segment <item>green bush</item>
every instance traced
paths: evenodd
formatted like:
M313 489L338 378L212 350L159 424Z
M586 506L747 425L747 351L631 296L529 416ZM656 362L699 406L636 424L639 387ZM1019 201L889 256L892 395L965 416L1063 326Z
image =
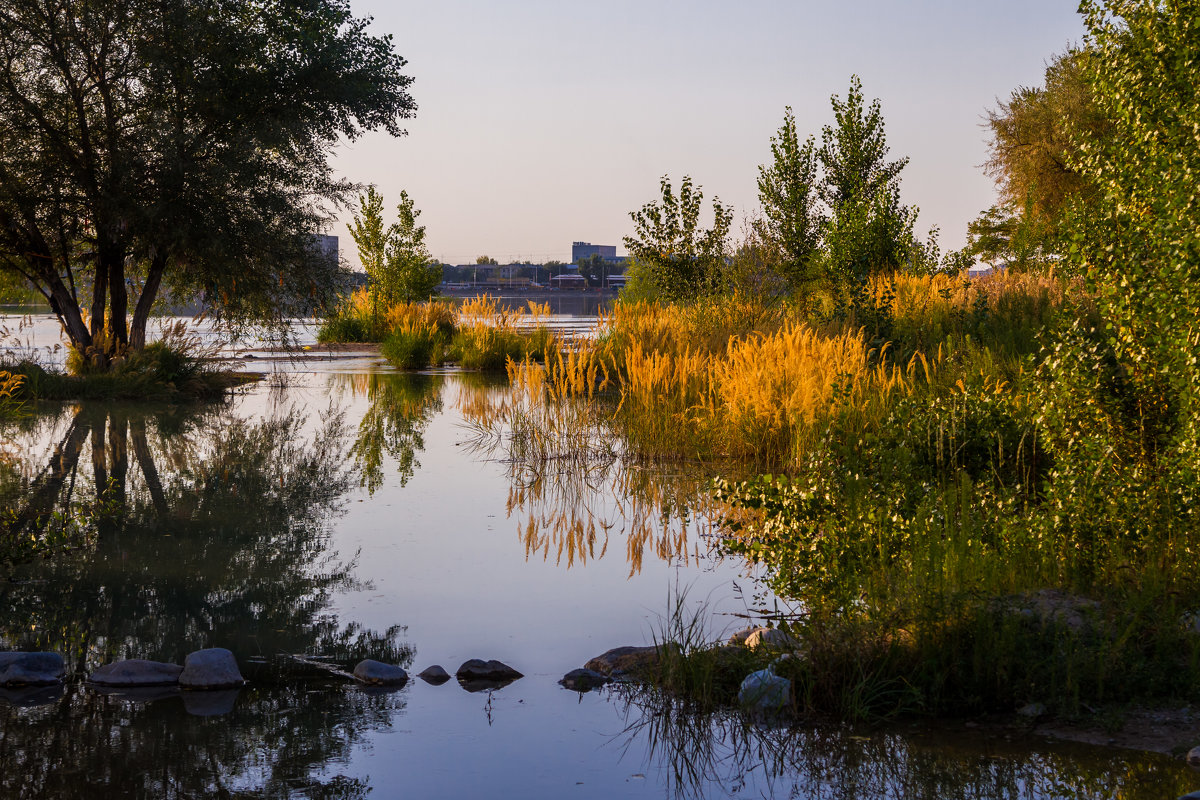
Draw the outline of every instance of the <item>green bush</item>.
M442 364L445 352L445 335L436 327L416 326L393 331L381 344L381 354L392 364L403 369L419 369Z

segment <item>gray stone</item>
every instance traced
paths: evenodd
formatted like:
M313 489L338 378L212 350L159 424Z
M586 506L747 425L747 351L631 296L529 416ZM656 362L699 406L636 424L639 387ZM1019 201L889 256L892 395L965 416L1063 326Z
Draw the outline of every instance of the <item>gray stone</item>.
M760 627L748 635L745 641L745 646L751 649L757 649L761 648L774 651L782 651L796 648L799 644L793 637L778 629Z
M644 674L659 662L659 652L656 646L639 647L633 646L626 646L612 649L588 661L583 667L613 677Z
M1187 753L1186 760L1189 766L1200 768L1200 747L1194 747Z
M224 715L233 711L239 693L238 689L226 689L222 690L197 692L183 692L182 697L184 706L187 713L196 716L207 717Z
M1028 704L1017 710L1018 715L1031 719L1036 719L1043 716L1047 713L1047 709L1045 705L1039 702L1034 702Z
M1178 800L1200 800L1200 791L1196 791L1180 797L1179 796Z
M0 656L0 686L8 687L27 686L42 686L60 683L66 669L62 656L56 653L44 652L2 652Z
M163 686L177 684L184 667L175 664L139 659L129 659L108 664L94 671L89 678L90 682L99 686L128 687Z
M581 692L586 692L612 682L612 678L601 673L588 669L576 669L567 673L559 682L563 686L568 689Z
M427 668L417 675L420 678L431 685L441 685L450 680L451 676L444 668L439 665L434 665Z
M479 659L470 659L462 664L455 674L461 681L511 681L523 677L522 673L499 661L495 660L484 661Z
M748 709L763 712L775 712L783 709L790 702L791 681L777 676L769 669L752 672L743 681L739 689L738 698L740 705Z
M179 678L180 686L186 689L208 690L237 688L243 686L245 682L240 672L235 658L229 650L222 648L211 648L193 652L186 657L183 670Z
M378 686L399 686L407 682L408 678L407 672L401 667L373 660L368 659L360 662L354 667L353 674L355 679L364 684Z

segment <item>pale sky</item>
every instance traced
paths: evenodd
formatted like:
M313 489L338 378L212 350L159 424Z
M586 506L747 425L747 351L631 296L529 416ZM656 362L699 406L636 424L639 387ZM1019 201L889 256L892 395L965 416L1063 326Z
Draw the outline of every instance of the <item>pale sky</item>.
M675 186L686 173L704 188L706 210L714 194L735 208L735 228L757 208L757 167L770 158L769 141L791 105L802 138L831 123L830 94L845 95L852 73L862 77L865 96L881 100L892 157L912 158L902 175L902 200L920 208L918 231L939 225L944 248L963 245L966 224L994 201L994 184L978 169L986 156L985 111L1020 85L1040 85L1047 60L1083 37L1076 0L740 0L611 0L431 0L424 3L350 0L356 16L374 16L373 33L392 33L396 50L407 60L418 111L402 139L374 133L340 149L333 161L338 172L352 181L377 184L391 212L403 188L415 199L433 256L448 263L466 263L485 253L501 261L569 259L572 240L617 245L633 230L628 213L657 198L659 177L669 174ZM358 263L344 213L335 229L345 259Z

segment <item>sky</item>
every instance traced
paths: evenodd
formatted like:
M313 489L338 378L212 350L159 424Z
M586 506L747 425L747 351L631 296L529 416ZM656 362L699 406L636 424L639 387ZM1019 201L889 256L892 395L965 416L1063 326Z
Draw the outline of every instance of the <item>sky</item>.
M659 197L659 179L666 174L676 186L685 174L703 187L706 211L715 195L735 210L734 233L757 209L757 168L770 160L770 139L782 124L785 106L792 106L802 138L832 123L831 94L845 95L853 73L862 79L865 97L881 100L891 158L912 158L902 175L902 201L920 209L918 232L940 227L943 248L964 245L967 223L995 201L994 183L979 169L987 155L986 112L1019 86L1041 85L1047 60L1083 38L1076 0L749 0L714 2L707 0L425 0L350 0L354 15L373 17L372 33L392 35L395 48L406 60L418 111L401 138L374 132L339 147L332 162L339 176L378 187L392 213L403 189L415 200L433 257L448 263L472 263L482 254L509 261L569 260L572 241L617 245L634 230L629 214ZM342 256L357 265L345 208L331 232L339 236Z

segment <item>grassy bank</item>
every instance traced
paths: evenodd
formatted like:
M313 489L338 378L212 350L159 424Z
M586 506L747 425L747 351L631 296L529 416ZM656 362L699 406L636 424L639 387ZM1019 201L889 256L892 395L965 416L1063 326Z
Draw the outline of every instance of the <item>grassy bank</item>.
M800 643L779 672L793 680L795 709L858 718L912 713L976 714L1041 703L1053 712L1074 713L1103 704L1150 700L1200 700L1200 587L1194 555L1200 545L1194 501L1196 462L1187 453L1148 452L1137 431L1153 430L1155 406L1124 406L1111 394L1122 378L1104 344L1091 300L1076 286L1053 276L997 275L969 281L962 276L896 276L875 280L871 308L855 317L833 318L805 306L727 298L684 305L621 304L605 322L599 339L510 366L511 396L488 413L510 430L513 456L533 465L615 457L626 462L692 463L717 476L711 496L726 550L765 565L771 590L803 611L778 622ZM687 694L729 699L755 657L692 642L657 681Z

